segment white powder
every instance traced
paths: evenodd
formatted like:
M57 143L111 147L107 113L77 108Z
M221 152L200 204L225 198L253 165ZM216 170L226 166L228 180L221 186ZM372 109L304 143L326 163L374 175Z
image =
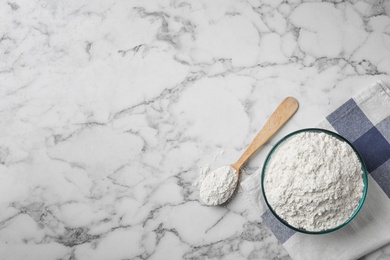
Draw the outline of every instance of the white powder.
M348 219L354 212L361 198L364 186L361 165L357 156L349 144L338 139L328 134L313 131L299 133L290 137L276 149L268 162L264 177L264 190L269 204L278 215L292 226L310 231L319 231L337 227Z
M219 205L227 201L232 195L237 185L238 177L236 173L235 169L230 166L225 166L217 169L208 174L202 181L200 189L200 197L205 204L210 205Z

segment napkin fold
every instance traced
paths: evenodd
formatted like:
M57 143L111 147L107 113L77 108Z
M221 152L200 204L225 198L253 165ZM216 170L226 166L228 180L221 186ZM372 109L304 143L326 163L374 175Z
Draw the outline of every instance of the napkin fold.
M287 227L277 220L266 206L261 191L261 168L244 180L241 185L253 207L293 259L300 260L309 259L340 260L357 259L385 245L390 243L390 88L383 81L379 81L346 102L327 116L325 120L317 126L338 133L350 141L358 150L366 164L369 173L368 180L368 192L362 208L353 220L341 229L330 233L319 235L310 235L297 232Z

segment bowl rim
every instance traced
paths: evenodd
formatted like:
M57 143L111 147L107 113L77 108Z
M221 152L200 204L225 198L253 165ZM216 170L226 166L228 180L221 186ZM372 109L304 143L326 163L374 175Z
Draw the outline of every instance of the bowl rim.
M357 214L360 210L364 203L367 194L368 186L368 172L365 164L360 154L354 146L347 139L340 135L334 132L325 129L317 128L305 128L290 133L281 138L272 148L268 153L262 168L261 181L261 188L263 197L269 209L276 218L283 224L289 228L302 233L309 234L324 234L332 232L337 230L347 225ZM359 160L361 165L362 175L364 187L363 188L362 197L360 198L358 206L355 209L352 215L345 221L341 224L336 227L329 229L318 231L311 231L303 229L298 228L293 226L288 223L277 214L273 209L269 203L264 188L264 178L266 170L267 165L269 161L273 154L280 145L289 138L293 136L303 132L320 132L328 134L338 139L347 143L353 149Z

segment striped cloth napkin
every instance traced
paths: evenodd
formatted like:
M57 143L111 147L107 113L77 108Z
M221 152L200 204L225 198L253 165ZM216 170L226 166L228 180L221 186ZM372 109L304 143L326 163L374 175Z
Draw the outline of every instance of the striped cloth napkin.
M297 232L285 226L277 220L266 206L261 193L261 168L240 184L252 205L258 212L263 220L293 259L298 260L309 259L339 260L357 259L385 245L390 243L390 88L381 81L369 87L356 96L350 99L330 114L326 118L318 127L330 130L338 133L350 141L357 149L363 158L369 173L368 180L368 193L363 206L358 214L349 224L338 230L330 233L319 235L310 235Z

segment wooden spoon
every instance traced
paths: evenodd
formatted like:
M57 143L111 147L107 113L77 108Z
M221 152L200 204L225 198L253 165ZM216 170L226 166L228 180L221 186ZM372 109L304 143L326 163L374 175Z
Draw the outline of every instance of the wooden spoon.
M297 110L298 108L298 103L296 99L292 97L286 97L272 114L250 144L236 162L230 165L232 167L222 167L213 171L206 176L200 188L200 198L208 205L219 205L225 203L233 194L238 182L239 171L243 164L280 129ZM229 174L234 174L233 172L237 173L237 178L233 178L229 177ZM227 181L228 185L221 187L221 183L225 180Z
M261 147L286 123L297 110L299 106L298 102L295 98L291 97L287 97L282 101L269 118L243 153L238 159L235 163L230 165L235 169L237 174L239 174L239 171L243 164Z

